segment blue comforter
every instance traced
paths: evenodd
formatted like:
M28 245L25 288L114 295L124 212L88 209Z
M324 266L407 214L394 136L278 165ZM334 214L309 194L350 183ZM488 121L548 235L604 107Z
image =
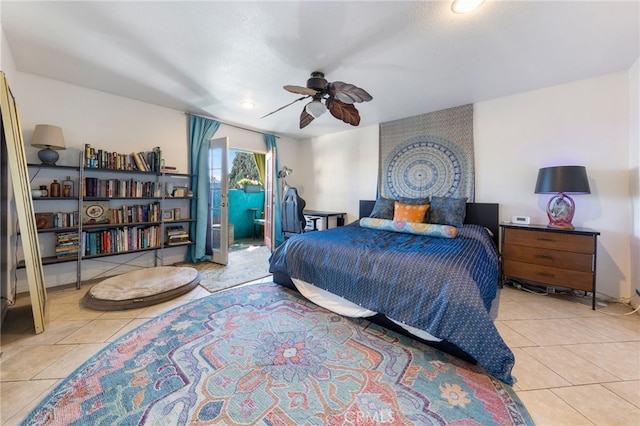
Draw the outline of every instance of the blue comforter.
M392 319L428 332L432 335L454 344L471 356L494 376L508 384L513 384L511 373L514 363L513 354L501 338L489 314L491 302L496 295L499 269L497 251L485 228L477 225L465 225L454 239L437 238L364 228L355 222L349 225L318 232L303 233L291 238L273 252L270 261L270 272L282 272L293 278L300 279L366 308L383 314Z

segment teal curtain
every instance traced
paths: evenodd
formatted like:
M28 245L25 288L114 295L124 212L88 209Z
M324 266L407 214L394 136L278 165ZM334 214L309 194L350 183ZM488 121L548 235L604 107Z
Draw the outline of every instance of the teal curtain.
M190 234L195 244L189 246L186 255L186 262L197 262L210 260L205 251L207 239L210 235L211 230L207 229L209 221L209 149L210 141L220 126L220 122L199 116L189 115L189 141L191 172L191 188L195 197L191 201L191 212L196 221L190 223Z
M282 234L281 215L281 202L282 196L278 182L276 181L274 190L275 194L275 204L273 212L274 220L274 230L275 234L273 237L275 247L277 247L284 242L284 238ZM274 135L268 134L264 134L265 142L268 150L274 149L274 166L275 168L274 173L276 177L279 170L278 158L277 155L276 138Z

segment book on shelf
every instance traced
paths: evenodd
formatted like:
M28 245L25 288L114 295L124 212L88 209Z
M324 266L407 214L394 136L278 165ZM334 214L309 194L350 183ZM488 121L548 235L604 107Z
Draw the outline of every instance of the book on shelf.
M137 169L140 170L145 171L144 164L142 161L142 160L139 155L140 154L133 153L130 155L134 158L136 165Z
M160 147L154 147L150 153L149 154L149 158L152 169L152 171L157 172L161 172L162 166L162 156Z
M150 181L141 181L133 179L102 179L94 177L85 177L83 180L83 197L90 197L110 198L114 197L123 198L136 198L155 197L157 187L156 182Z
M59 258L77 255L80 249L80 244L78 232L70 231L68 232L64 232L56 233L56 244L55 249L56 257Z
M167 226L165 229L166 238L165 241L167 246L176 245L180 245L187 244L191 243L188 232L181 226Z
M189 236L185 232L185 234L169 236L165 243L168 245L175 245L186 244L191 242Z
M188 239L184 240L178 241L173 242L171 241L167 243L167 246L175 246L182 245L191 244L191 241Z
M160 246L159 235L159 226L130 226L122 228L94 231L84 231L82 237L85 245L84 256L116 253L120 253L151 248L156 248Z
M160 147L154 147L151 151L127 154L108 151L94 148L89 144L84 144L84 167L94 169L130 170L133 171L154 172L159 173L161 168L161 151Z

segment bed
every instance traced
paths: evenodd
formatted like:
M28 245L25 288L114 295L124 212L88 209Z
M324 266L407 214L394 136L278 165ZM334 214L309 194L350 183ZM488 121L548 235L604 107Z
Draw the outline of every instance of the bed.
M296 290L315 303L340 314L355 317L365 317L386 327L402 332L468 361L476 362L497 378L508 384L514 383L511 374L515 359L496 329L491 316L491 309L498 293L499 271L499 255L497 250L498 224L498 204L466 203L465 226L459 227L456 238L440 238L401 232L392 232L366 227L366 220L319 232L309 232L292 237L274 251L270 259L270 272L274 274L274 282ZM368 218L375 201L363 200L360 204L360 218Z

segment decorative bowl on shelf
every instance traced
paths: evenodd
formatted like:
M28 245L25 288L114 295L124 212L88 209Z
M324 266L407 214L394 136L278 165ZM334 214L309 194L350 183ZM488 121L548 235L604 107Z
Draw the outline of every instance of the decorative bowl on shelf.
M33 189L32 188L31 193L32 198L38 198L42 197L43 194L41 190L39 189Z

